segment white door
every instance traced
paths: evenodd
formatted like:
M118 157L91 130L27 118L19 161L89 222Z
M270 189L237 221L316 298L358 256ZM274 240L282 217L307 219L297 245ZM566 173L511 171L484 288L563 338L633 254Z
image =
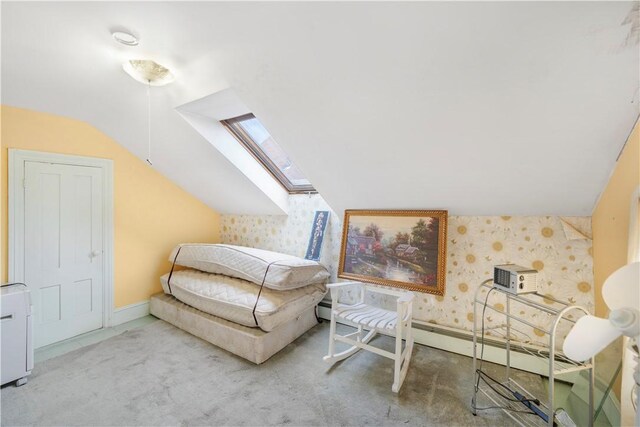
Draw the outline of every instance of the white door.
M103 242L102 169L94 167L27 161L25 165L24 198L24 281L31 291L33 308L34 347L40 347L103 327Z

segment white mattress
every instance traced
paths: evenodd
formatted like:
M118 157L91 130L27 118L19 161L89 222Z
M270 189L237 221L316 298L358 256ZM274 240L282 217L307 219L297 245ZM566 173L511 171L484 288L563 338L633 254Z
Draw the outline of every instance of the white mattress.
M251 328L205 313L182 302L170 295L160 293L150 297L149 308L151 314L170 323L179 328L256 364L260 364L292 342L305 332L316 325L315 307L310 307L300 315L269 332L265 332L257 328Z
M165 293L171 294L177 299L197 309L212 315L249 327L257 327L252 313L260 287L252 283L240 279L188 269L174 272L171 278L171 293L167 284L168 274L162 276L161 281ZM315 284L287 291L275 291L264 287L260 296L255 313L260 329L267 332L271 331L319 303L327 292L324 284Z
M265 287L277 290L288 290L306 286L312 284L325 283L329 276L328 270L317 262L289 255L259 249L237 246L218 244L181 244L172 251L169 261L180 265L207 272L243 279L259 285L265 280Z

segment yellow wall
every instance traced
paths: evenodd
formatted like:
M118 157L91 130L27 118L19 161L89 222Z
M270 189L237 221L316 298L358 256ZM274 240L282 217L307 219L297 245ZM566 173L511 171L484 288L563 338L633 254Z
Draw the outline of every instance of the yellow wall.
M1 106L1 162L2 198L1 203L2 225L2 282L7 280L8 223L7 218L8 193L7 176L8 148L13 148L112 159L114 164L114 300L116 308L146 300L154 293L160 291L159 277L170 270L170 264L167 259L173 246L181 242L219 242L219 214L180 188L114 141L93 127L80 121L32 111Z
M597 316L606 317L608 310L601 296L601 291L604 280L614 271L627 263L629 228L629 219L632 195L640 183L640 123L636 123L611 177L594 211L592 218L594 258L595 306Z

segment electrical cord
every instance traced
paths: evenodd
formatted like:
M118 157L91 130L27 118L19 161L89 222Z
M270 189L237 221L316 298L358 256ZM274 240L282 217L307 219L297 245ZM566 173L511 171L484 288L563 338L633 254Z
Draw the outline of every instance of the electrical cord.
M0 287L5 287L15 285L19 285L27 287L27 285L25 283L21 282L13 282L11 283L7 283L0 285Z
M491 406L487 407L484 407L480 408L476 407L475 410L478 411L488 410L495 409L500 409L505 410L516 413L522 413L532 415L538 415L533 412L529 410L520 410L503 406Z
M277 261L273 261L267 265L258 294L257 295L255 303L253 308L252 313L256 327L260 327L257 317L255 313L261 294L264 287L269 270L271 266L283 260L275 260Z
M172 295L171 283L171 279L173 274L177 259L183 246L181 245L180 244L177 251L172 264L171 270L168 277L167 282L167 286L170 294Z
M488 382L486 379L490 380L494 383L503 388L512 394L515 392L489 375L483 371L477 370L477 375L487 377L482 379L494 392L502 397L507 400L514 402L530 402L535 404L540 405L539 399L519 399L504 395Z

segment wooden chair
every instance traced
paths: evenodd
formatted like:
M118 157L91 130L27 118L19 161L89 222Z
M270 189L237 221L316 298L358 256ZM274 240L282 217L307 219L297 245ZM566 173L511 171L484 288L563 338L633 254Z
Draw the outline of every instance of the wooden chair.
M332 302L329 347L328 355L322 359L331 364L347 358L361 349L367 350L394 360L395 364L392 391L396 393L400 390L408 369L413 347L412 324L412 304L414 297L413 293L406 291L397 291L357 282L332 283L327 286L331 292ZM391 311L365 303L365 296L367 292L389 295L397 298L396 311ZM395 337L395 352L393 353L368 344L377 333ZM343 290L352 289L357 290L357 302L353 304L339 303ZM336 321L358 328L355 332L343 336L336 334ZM339 353L335 353L335 342L340 342L352 345L352 347ZM404 351L402 347L403 336L405 341ZM362 334L368 330L367 335Z

